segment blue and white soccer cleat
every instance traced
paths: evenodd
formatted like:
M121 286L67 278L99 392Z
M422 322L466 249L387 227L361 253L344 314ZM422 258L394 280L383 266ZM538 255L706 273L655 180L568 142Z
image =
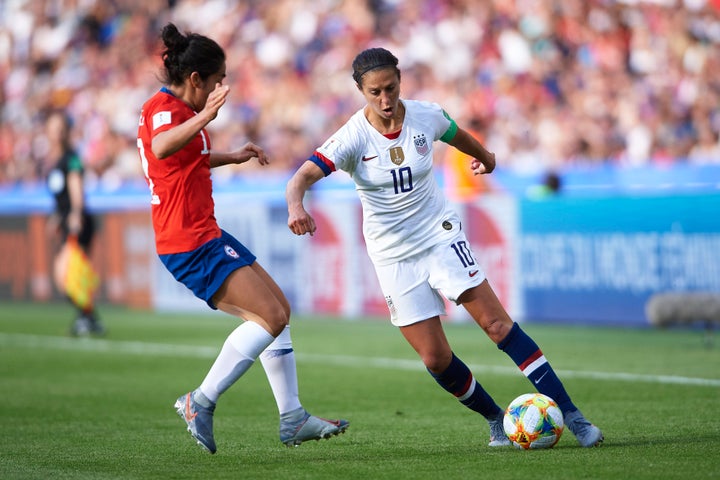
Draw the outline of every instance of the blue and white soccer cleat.
M178 414L183 418L187 425L187 429L200 446L212 454L216 453L216 447L213 436L213 416L215 405L211 403L209 407L204 407L194 400L196 392L190 392L177 399L174 406Z
M299 420L294 422L281 420L280 427L280 440L287 446L299 446L303 441L326 439L345 432L349 425L349 422L345 420L329 420L311 415L303 409L303 413Z
M501 411L496 418L488 421L490 429L490 441L487 446L494 447L512 446L512 443L506 435L503 424L504 412Z
M564 420L566 426L575 436L582 447L592 447L600 445L604 441L604 437L600 429L588 421L578 409L565 415Z

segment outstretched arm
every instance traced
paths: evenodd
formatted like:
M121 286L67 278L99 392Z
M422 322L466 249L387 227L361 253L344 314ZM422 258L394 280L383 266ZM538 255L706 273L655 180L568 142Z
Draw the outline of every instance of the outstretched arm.
M216 152L211 152L210 157L210 167L212 168L229 164L239 164L244 163L256 157L260 165L266 165L270 163L263 149L249 141L241 149L231 152L224 153Z
M316 230L316 226L313 218L304 208L303 201L306 191L315 183L319 180L324 177L324 173L317 165L310 161L306 161L297 171L289 181L286 188L286 199L288 206L288 227L295 235L302 235L308 233L312 236Z
M475 175L482 174L490 174L496 167L495 154L489 151L474 137L469 132L459 127L457 132L453 139L447 143L456 148L462 152L473 157L470 167Z

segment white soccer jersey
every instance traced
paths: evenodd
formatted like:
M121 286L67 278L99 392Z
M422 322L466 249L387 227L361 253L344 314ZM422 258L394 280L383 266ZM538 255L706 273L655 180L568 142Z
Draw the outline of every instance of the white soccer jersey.
M357 112L315 152L313 159L328 174L335 169L343 170L350 174L355 183L363 208L363 231L369 255L373 262L380 265L394 263L425 250L443 240L460 228L459 216L449 209L445 197L433 175L433 142L441 138L454 124L436 103L407 100L401 100L406 109L401 134L395 139L390 139L378 132L367 120L362 110Z

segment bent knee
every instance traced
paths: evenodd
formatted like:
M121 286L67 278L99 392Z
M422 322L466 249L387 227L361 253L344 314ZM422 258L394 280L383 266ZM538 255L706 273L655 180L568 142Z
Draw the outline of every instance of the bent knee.
M510 330L512 326L512 321L509 322L501 318L493 317L483 322L482 328L490 339L496 344L503 340Z
M279 309L266 316L265 320L271 330L271 334L275 336L279 335L289 324L289 312L283 309Z
M423 363L428 370L434 374L439 374L445 371L448 367L452 359L452 352L433 352L421 356Z

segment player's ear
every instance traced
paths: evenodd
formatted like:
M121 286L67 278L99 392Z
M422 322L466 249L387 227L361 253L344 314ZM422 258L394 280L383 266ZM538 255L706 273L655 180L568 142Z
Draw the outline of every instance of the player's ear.
M195 71L190 74L189 79L190 85L195 88L202 88L204 83L204 82L199 73Z

